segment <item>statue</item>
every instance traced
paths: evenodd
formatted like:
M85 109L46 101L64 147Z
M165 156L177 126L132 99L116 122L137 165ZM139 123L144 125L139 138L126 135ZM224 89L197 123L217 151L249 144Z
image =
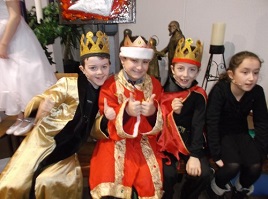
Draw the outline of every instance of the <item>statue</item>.
M161 78L159 70L159 65L158 61L162 59L161 58L165 56L165 54L159 51L157 51L156 47L158 43L158 41L156 41L158 40L157 36L153 35L155 36L152 36L149 40L149 42L151 46L154 50L155 53L153 58L150 62L149 67L147 73L152 76L156 77L160 82L161 80ZM156 39L157 38L157 40Z
M181 38L185 38L180 28L179 22L175 21L171 21L168 26L169 34L169 36L171 36L168 44L161 52L165 54L168 53L168 74L172 73L171 72L170 65L171 67L173 57L174 57L175 50L178 42Z

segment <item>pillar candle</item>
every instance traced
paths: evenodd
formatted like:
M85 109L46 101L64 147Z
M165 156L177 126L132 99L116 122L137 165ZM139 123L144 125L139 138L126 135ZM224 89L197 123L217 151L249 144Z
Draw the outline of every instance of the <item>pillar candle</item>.
M40 23L40 20L43 19L42 5L41 1L43 0L35 0L35 6L36 10L37 22Z
M226 24L224 23L214 23L212 26L211 43L211 45L222 46L224 44L224 40L225 30Z

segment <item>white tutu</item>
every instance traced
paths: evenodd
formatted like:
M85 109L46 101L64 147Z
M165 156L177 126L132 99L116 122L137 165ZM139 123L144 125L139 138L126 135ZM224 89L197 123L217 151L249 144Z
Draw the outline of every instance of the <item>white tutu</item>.
M0 111L4 111L8 115L16 115L22 111L23 111L30 99L36 95L41 93L56 82L56 79L53 67L49 63L45 53L35 35L23 18L22 18L16 32L13 37L11 42L9 45L9 51L8 53L9 59L0 59ZM7 22L7 18L5 10L6 5L4 1L0 1L0 9L1 13L0 20L0 37L2 36Z

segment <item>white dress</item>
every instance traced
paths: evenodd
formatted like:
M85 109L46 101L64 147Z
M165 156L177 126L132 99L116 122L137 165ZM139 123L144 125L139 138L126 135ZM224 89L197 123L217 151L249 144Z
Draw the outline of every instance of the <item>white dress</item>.
M4 59L0 58L0 111L5 111L5 114L10 115L18 115L21 111L23 112L27 104L35 95L40 94L56 82L56 79L53 67L49 63L44 51L41 46L34 33L22 17L20 22L9 46L8 53L9 59ZM5 1L1 0L0 3L0 38L3 35L9 15Z

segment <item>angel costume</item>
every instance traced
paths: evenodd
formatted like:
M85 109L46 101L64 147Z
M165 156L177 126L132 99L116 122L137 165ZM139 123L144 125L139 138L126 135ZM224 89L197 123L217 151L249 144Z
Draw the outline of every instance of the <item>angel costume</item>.
M0 199L16 199L29 198L29 193L31 186L33 174L35 169L44 158L53 151L56 145L54 138L72 118L73 118L79 102L78 100L77 77L62 77L57 83L46 90L43 94L35 96L28 104L25 111L25 115L28 115L39 107L40 102L47 97L50 97L55 103L54 107L51 111L49 115L39 120L31 132L23 141L3 171L0 175ZM51 198L55 199L64 198L72 198L77 199L82 197L82 180L83 178L79 162L75 154L52 165L39 175L36 181L35 192L36 198L40 199Z
M56 78L54 74L53 68L49 63L45 53L35 35L22 17L14 35L9 45L8 53L9 59L0 59L0 111L4 111L8 115L16 115L23 112L28 102L36 95L41 93L56 82ZM5 0L0 0L0 38L2 37L9 19L9 12L8 12Z

